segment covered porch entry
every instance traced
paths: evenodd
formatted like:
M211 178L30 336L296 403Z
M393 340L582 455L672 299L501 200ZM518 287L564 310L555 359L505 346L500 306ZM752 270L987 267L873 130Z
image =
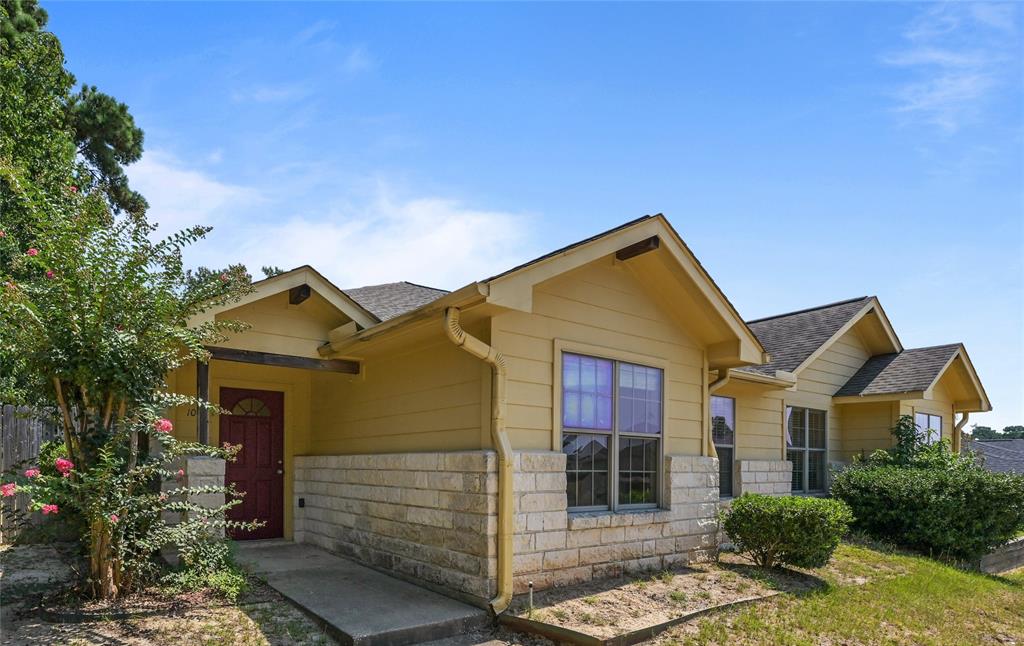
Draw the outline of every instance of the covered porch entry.
M294 528L294 456L309 453L312 418L311 390L315 376L329 374L343 381L358 377L361 368L357 361L321 358L317 349L327 341L330 331L342 325L363 325L371 323L365 312L313 270L302 268L254 284L254 291L240 301L204 315L208 319L241 321L249 326L245 331L231 334L206 347L211 356L207 363L188 363L167 377L170 391L195 395L222 408L225 414L211 414L205 409L180 407L171 413L178 439L220 446L226 443L242 446L236 460L225 465L225 482L246 493L241 502L228 513L233 520L257 520L263 524L257 530L233 532L236 540L293 538Z

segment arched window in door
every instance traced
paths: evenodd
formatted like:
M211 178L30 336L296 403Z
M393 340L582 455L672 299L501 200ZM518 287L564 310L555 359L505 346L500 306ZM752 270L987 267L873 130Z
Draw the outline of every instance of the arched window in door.
M252 397L248 397L237 402L230 412L234 415L265 417L269 417L271 413L268 408L260 399Z

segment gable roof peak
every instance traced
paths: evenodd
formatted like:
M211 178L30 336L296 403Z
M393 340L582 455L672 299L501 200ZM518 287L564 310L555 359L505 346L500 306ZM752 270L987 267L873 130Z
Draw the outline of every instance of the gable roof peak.
M862 296L842 300L826 304L774 315L746 321L749 324L757 323L816 311L849 304L863 302L877 298L874 296Z

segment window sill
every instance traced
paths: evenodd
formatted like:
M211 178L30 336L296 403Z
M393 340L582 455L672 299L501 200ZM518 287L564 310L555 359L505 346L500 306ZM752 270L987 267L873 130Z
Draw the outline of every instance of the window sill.
M568 530L574 530L639 525L670 521L671 511L660 508L648 508L646 509L633 509L614 511L610 510L590 511L568 511Z

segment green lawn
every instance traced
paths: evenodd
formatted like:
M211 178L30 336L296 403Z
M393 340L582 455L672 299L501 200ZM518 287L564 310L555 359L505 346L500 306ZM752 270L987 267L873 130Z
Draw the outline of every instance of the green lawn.
M857 545L843 544L828 567L811 573L824 580L820 589L797 596L783 595L763 604L706 619L674 630L657 641L661 644L692 645L755 644L789 645L838 644L850 645L899 644L911 645L1024 644L1024 570L1000 578L964 572L925 558L895 554Z

